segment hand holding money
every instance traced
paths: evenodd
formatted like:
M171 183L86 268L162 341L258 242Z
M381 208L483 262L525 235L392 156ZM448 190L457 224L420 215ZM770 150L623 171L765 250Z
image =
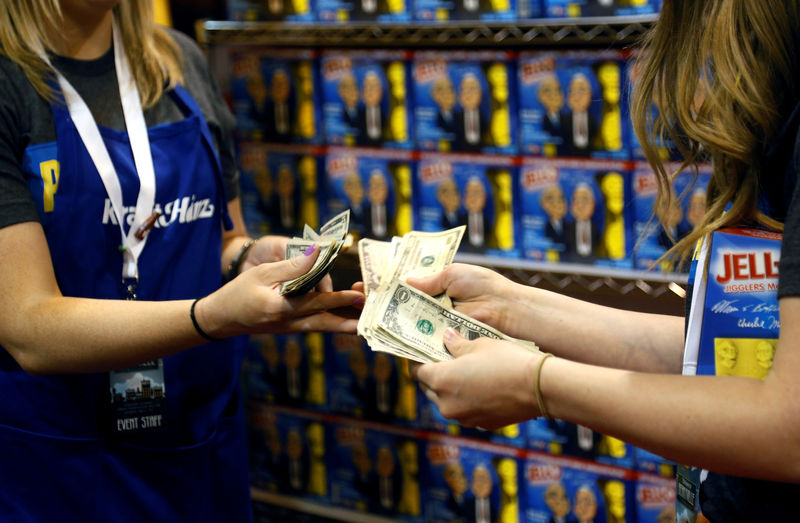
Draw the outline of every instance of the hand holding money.
M309 272L295 279L282 283L281 288L281 295L295 296L304 294L314 288L328 273L342 248L349 246L349 217L350 211L346 210L325 223L318 234L306 223L303 238L290 238L286 248L286 259L290 259L303 254L313 245L319 245L320 252L315 263Z
M452 359L452 355L445 349L442 336L446 328L453 328L469 339L484 337L503 340L513 340L493 328L454 310L449 298L443 294L434 298L403 282L406 277L431 275L441 271L452 262L464 232L464 226L437 233L411 232L389 243L366 240L359 241L359 255L367 300L358 325L358 333L363 336L374 351L385 352L419 362L432 362ZM536 350L535 345L529 343L529 348Z

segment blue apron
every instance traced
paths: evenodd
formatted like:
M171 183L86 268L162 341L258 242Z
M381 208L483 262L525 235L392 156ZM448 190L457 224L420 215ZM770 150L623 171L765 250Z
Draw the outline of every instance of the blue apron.
M251 520L243 414L237 388L242 352L235 339L196 347L164 359L165 428L159 433L126 437L112 434L109 412L110 395L108 373L29 377L4 350L0 352L0 519L15 521L243 521ZM203 296L216 290L221 284L221 225L230 226L221 171L208 128L197 104L180 85L169 94L186 116L183 120L148 129L156 177L156 209L162 210L139 260L140 280L135 290L139 300L177 300ZM37 205L50 250L57 281L64 296L124 300L127 291L121 280L120 230L99 175L63 103L52 105L58 142L31 146L26 150L23 161L31 193ZM117 171L123 191L123 203L132 217L139 186L127 132L100 127L101 134Z

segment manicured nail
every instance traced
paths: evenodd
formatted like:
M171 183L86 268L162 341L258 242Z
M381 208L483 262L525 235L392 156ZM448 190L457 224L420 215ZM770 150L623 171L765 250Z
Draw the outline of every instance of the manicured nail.
M312 244L304 251L304 255L306 256L310 256L314 251L316 247L316 244Z
M364 305L365 301L364 297L360 296L353 300L353 306L359 307Z
M449 327L450 328L447 328L443 334L443 338L447 341L451 341L455 339L456 337L456 332L453 328Z

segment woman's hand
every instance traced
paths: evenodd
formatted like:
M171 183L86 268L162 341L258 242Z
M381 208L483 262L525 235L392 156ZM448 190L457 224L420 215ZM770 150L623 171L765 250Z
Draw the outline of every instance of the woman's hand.
M481 338L469 342L453 329L447 329L444 334L445 346L456 358L451 361L424 364L412 367L411 371L428 397L435 402L444 418L455 419L465 427L479 427L491 430L539 416L534 386L534 369L542 353L534 353L511 342Z
M241 265L239 273L242 273L249 269L264 263L270 263L284 260L287 246L289 238L285 236L261 236L250 249L247 254ZM317 285L316 289L321 292L331 292L333 289L331 277L327 274Z
M432 296L446 293L452 300L456 310L487 324L515 338L527 339L524 327L528 321L524 316L524 305L518 298L519 286L490 269L471 265L455 263L449 266L439 273L423 278L409 277L406 282Z
M301 296L289 297L280 295L281 283L301 276L310 270L321 250L316 245L311 253L288 260L253 265L240 273L237 277L217 291L199 301L195 310L198 322L209 335L220 338L248 333L285 333L305 331L324 331L348 333L355 333L358 312L351 307L363 305L364 293L352 290L333 292L313 291ZM257 243L252 250L259 249L251 256L269 256L267 244L263 252Z

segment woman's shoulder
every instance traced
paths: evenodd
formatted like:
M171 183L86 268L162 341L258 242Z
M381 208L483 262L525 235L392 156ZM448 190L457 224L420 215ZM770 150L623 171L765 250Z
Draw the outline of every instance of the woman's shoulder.
M184 62L184 69L196 70L199 69L204 71L208 69L208 63L205 55L195 40L183 32L170 28L165 28L166 32L180 48Z

